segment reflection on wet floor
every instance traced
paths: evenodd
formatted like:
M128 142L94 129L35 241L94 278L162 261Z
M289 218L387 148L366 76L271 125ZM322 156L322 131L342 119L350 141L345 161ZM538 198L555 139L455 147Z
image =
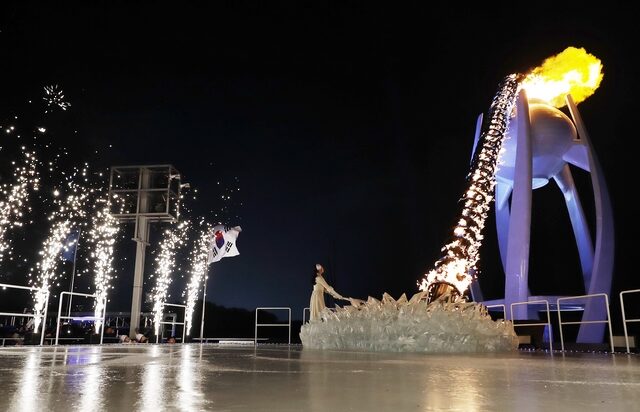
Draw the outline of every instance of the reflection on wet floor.
M30 411L39 410L140 410L159 411L167 409L233 411L347 411L461 410L465 411L510 410L635 410L640 402L640 362L637 355L524 352L501 354L477 354L441 355L410 353L383 353L304 350L299 346L222 347L214 344L148 345L124 345L0 348L0 366L4 395L0 403L0 410Z

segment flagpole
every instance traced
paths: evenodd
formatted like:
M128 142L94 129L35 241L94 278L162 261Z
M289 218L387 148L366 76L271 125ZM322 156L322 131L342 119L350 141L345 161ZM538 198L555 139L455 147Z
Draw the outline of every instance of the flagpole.
M208 276L205 273L204 282L203 294L202 305L201 328L200 329L200 343L203 343L203 334L204 326L206 297L206 292Z
M240 255L235 245L238 236L242 229L238 226L231 228L229 228L223 225L216 225L212 231L213 236L211 243L207 264L216 262L225 257L230 257ZM200 334L200 342L202 343L204 339L204 326L206 302L206 292L208 276L208 267L207 269L207 273L204 278L204 282L202 304L202 312ZM220 246L217 245L218 240L223 240ZM227 240L223 234L223 233L228 235Z
M74 283L76 268L76 262L78 246L81 234L81 228L78 228L78 236L75 245L73 263L71 279L70 288L69 292L73 293ZM68 313L69 318L71 314L72 300L73 295L71 294L69 297L68 312Z

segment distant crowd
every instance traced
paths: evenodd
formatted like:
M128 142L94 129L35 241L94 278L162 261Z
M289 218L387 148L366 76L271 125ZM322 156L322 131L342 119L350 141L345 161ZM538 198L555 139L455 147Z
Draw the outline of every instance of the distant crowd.
M8 324L0 325L0 346L33 345L40 344L40 334L33 334L33 322L31 321L18 325L12 325ZM66 324L61 326L61 330L59 335L61 342L72 343L99 343L100 339L99 335L95 334L92 322L84 322L77 324ZM126 334L120 334L118 330L108 325L104 330L103 343L120 343L124 344L137 343L148 343L152 338L153 329L149 328L145 329L136 328L134 339ZM45 333L44 345L53 344L55 337L55 331L50 328L46 328ZM166 343L176 343L175 337L171 336L166 339Z

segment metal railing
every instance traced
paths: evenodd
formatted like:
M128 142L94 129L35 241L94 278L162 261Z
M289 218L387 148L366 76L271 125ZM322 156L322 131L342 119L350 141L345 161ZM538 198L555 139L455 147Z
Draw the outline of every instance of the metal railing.
M125 322L125 317L123 316L110 316L106 318L106 324L110 327L114 328L115 332L116 332L116 336L120 336L120 329L129 329L129 326L127 322Z
M19 285L0 283L0 287L3 289L16 289L34 291L43 291L46 295L43 314L39 315L34 313L22 313L4 312L0 312L0 316L24 317L33 318L41 318L41 322L42 330L40 341L40 345L43 345L44 341L45 331L45 326L47 314L50 291L38 288ZM37 329L33 331L37 334ZM3 345L4 347L4 340Z
M288 327L288 344L291 344L291 307L256 307L255 318L254 345L257 345L258 335L258 327ZM260 324L258 322L258 314L260 310L284 310L288 311L288 323Z
M97 299L98 298L97 294L87 294L76 292L71 292L65 291L60 293L59 305L56 326L56 330L55 345L58 346L60 327L60 320L65 319L83 321L101 321L100 328L100 344L104 343L103 342L104 333L106 310L106 298L103 298L102 314L100 317L92 316L81 317L65 316L61 316L62 311L63 295L76 296L80 296Z
M0 345L1 346L5 346L5 342L8 341L15 341L17 345L18 343L16 342L23 342L24 340L24 338L18 337L19 338L7 337L0 338L1 342L2 340L2 345Z
M624 294L638 293L640 289L636 289L632 290L621 291L619 295L620 299L621 307L623 323L626 348L627 353L630 353L629 336L628 337L627 323L640 322L640 318L628 319L626 317L625 307L624 300Z
M159 324L162 325L169 324L173 326L177 325L181 325L183 328L182 334L182 338L181 342L184 343L185 339L186 327L186 305L177 304L163 303L162 306L163 308L167 306L183 308L185 312L183 316L183 320L182 322L178 322L172 321L173 322L160 321ZM159 343L159 334L157 334L156 337L156 343Z
M608 294L604 293L598 293L600 294L595 294L558 298L557 300L558 314L561 343L562 351L564 351L563 325L578 324L586 324L607 323L608 327L610 344L612 354L614 351L614 346L611 326ZM604 297L607 315L607 320L600 320L584 321L584 320L572 322L562 322L560 306L561 308L560 301L579 300L596 298L599 297Z
M553 352L553 341L552 332L550 311L549 304L548 300L533 300L535 301L517 302L511 303L510 308L510 314L512 322L514 327L525 326L547 326L549 333L549 350ZM547 317L547 322L537 323L516 324L514 319L513 312L513 307L520 305L530 305L532 304L545 304L546 311Z

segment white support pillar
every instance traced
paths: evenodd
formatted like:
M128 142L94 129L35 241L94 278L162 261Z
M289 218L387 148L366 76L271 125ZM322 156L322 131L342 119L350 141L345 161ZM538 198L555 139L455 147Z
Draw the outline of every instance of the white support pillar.
M138 232L138 236L133 240L137 242L136 251L136 256L134 277L131 312L129 337L134 337L136 328L138 328L140 323L140 318L141 312L145 262L146 252L146 248L149 244L149 223L147 218L143 217L139 217L137 222Z
M532 198L532 160L529 111L528 100L523 89L519 94L517 101L517 140L514 181L508 235L505 288L505 303L509 305L515 302L527 302L529 297L528 284L529 251L530 241L531 206ZM527 307L520 306L513 313L514 319L527 319Z
M133 240L137 243L136 248L136 256L131 311L129 337L134 338L136 334L136 330L139 326L143 294L144 273L146 253L146 248L149 244L149 219L143 215L148 209L148 202L147 193L142 190L150 188L150 177L149 170L145 168L141 168L140 172L138 192L139 194L137 206L135 231Z
M587 148L589 167L591 174L596 216L596 224L595 245L592 272L589 287L586 293L591 295L601 293L608 295L611 291L614 257L614 246L615 242L612 205L603 172L593 147L585 125L571 95L566 95L566 102L577 129L581 141ZM578 334L578 342L585 343L601 343L604 332L604 324L598 325L582 325ZM589 300L585 305L583 317L583 322L601 318L604 313L601 307Z
M509 197L511 196L512 188L509 183L498 180L496 184L495 193L496 193L495 200L496 227L497 231L498 242L502 266L506 274L507 260L508 234L509 228L510 212Z

